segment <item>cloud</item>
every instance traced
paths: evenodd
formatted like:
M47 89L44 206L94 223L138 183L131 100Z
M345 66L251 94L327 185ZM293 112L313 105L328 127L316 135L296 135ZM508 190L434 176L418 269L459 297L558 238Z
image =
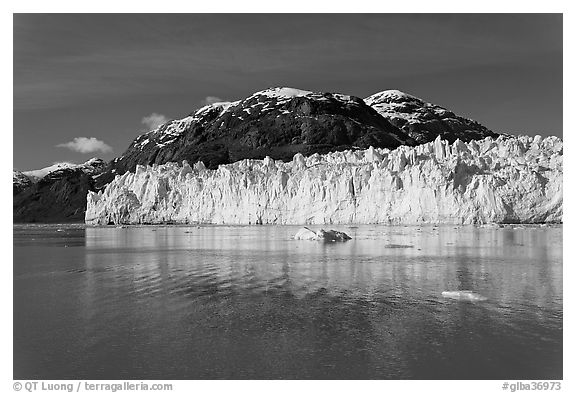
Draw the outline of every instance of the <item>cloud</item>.
M202 107L203 106L204 106L220 102L223 102L224 100L218 97L212 96L208 96L206 97L200 101Z
M108 153L112 152L112 148L104 142L93 137L88 138L84 137L77 137L72 141L65 143L56 145L56 147L62 147L70 149L70 150L82 153L93 153L99 151L103 153Z
M147 132L153 130L157 128L168 121L167 117L161 114L155 113L153 113L148 116L143 117L141 121L147 128Z

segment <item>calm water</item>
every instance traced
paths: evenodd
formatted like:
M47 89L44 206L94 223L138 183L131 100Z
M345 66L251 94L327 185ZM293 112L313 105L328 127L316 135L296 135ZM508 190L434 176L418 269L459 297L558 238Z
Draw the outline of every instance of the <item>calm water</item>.
M331 244L291 240L299 227L161 227L97 228L67 225L14 225L14 379L221 379L305 379L562 379L562 228L525 227L492 229L468 227L440 227L334 226L355 238L347 243ZM441 292L468 289L487 297L487 301L474 303L443 298Z

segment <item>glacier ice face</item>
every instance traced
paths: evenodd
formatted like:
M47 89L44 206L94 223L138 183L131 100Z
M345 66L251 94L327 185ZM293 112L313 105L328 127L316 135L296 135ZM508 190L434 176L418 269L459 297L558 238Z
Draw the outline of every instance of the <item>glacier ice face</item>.
M563 161L563 142L557 137L493 137L465 143L458 140L452 144L440 139L414 147L402 146L394 150L369 148L365 150L337 152L324 155L314 154L308 157L296 154L291 162L276 161L268 157L263 160L248 159L221 166L215 170L208 170L201 162L194 165L170 163L152 167L138 166L135 172L116 177L103 192L88 192L87 201L86 224L194 223L233 224L314 224L393 223L397 224L442 223L456 224L561 222L563 209L562 185Z

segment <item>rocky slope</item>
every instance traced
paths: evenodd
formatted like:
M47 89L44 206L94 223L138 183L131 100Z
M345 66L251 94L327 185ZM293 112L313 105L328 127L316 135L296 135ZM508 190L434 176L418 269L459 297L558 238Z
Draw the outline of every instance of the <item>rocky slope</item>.
M86 208L86 196L89 191L95 190L95 179L104 169L106 165L102 159L94 158L82 164L61 163L35 171L21 172L13 171L13 222L70 222L83 221Z
M414 147L403 146L394 150L369 148L362 151L346 151L306 157L299 153L288 163L268 158L261 160L246 159L211 170L200 163L193 165L171 163L154 167L138 166L135 172L119 176L102 192L88 194L86 224L186 223L247 224L449 223L454 224L487 223L529 223L562 222L562 203L563 143L557 137L525 137L489 138L478 141L449 143L439 138L432 142Z
M32 185L32 180L27 176L21 172L14 170L13 171L13 195L15 195L20 192Z
M438 135L443 139L453 142L457 139L463 141L478 140L487 137L497 137L497 134L475 121L461 117L442 107L426 102L421 99L397 90L387 90L372 95L366 98L365 102L391 123L407 133L420 144L435 140Z
M210 169L246 158L263 158L267 156L281 160L291 160L296 152L306 156L316 153L324 153L346 149L375 147L394 148L403 145L413 145L414 141L404 132L393 126L360 98L334 93L319 93L283 87L260 91L241 101L212 104L202 108L185 118L171 121L152 131L138 137L122 156L112 161L105 174L99 179L99 183L104 184L112 180L115 175L135 170L136 165L163 164L169 162L186 160L192 163L201 161Z
M81 164L68 163L68 162L57 163L41 169L22 172L19 173L27 177L34 183L39 181L45 177L59 171L69 169L73 170L78 169L84 173L90 175L96 175L102 172L106 165L106 164L101 158L93 158Z

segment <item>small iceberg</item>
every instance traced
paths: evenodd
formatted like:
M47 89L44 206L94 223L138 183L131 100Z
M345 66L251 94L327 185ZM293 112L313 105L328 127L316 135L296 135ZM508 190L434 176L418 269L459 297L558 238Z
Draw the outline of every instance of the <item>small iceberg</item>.
M303 227L298 231L294 237L295 240L313 240L329 242L343 242L351 239L351 237L345 233L337 231L331 230L326 231L322 229L315 232L306 227Z
M505 227L501 224L495 223L487 223L477 226L480 228L487 228L492 229L501 228Z
M487 298L477 293L471 291L465 290L460 291L443 291L442 294L443 297L463 301L469 301L473 302L478 301L486 301Z

